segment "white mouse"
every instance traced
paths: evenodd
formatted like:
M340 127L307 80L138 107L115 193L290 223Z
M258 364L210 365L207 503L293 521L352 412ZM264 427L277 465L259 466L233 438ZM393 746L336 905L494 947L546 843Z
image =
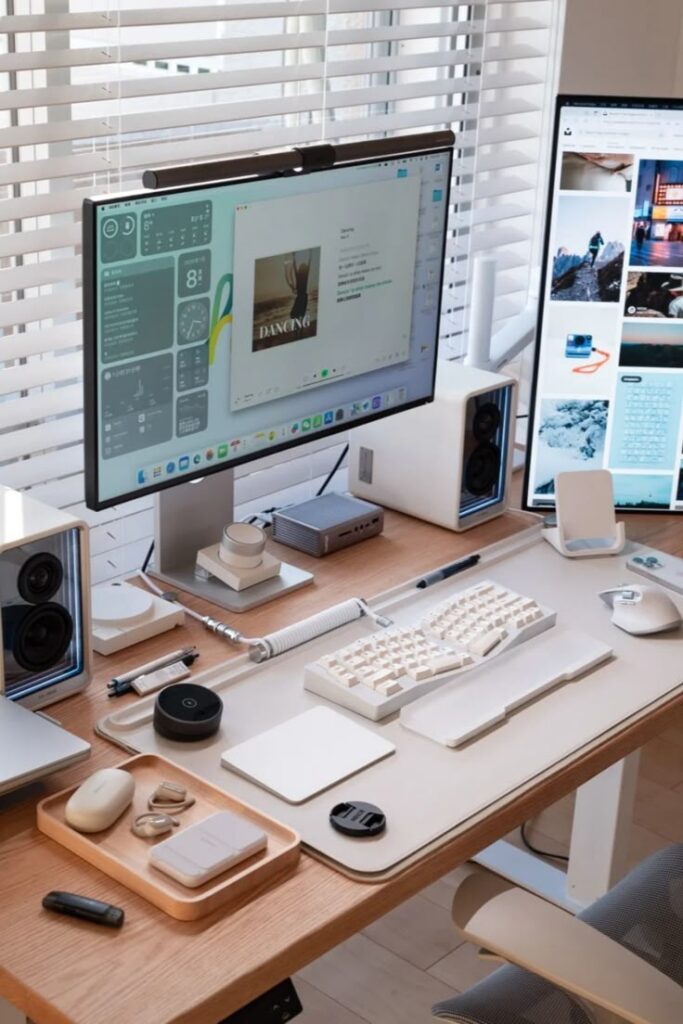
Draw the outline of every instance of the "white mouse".
M646 635L676 628L681 622L681 616L675 604L663 590L650 586L638 584L624 584L599 593L600 598L613 609L611 622L616 626L633 635Z

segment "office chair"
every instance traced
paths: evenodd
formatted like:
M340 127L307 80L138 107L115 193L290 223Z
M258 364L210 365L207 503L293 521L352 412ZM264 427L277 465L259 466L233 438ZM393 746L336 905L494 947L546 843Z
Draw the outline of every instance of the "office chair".
M432 1007L436 1017L462 1024L683 1024L683 843L655 853L577 917L479 867L470 865L453 898L453 919L462 935L502 961L511 961L465 993Z

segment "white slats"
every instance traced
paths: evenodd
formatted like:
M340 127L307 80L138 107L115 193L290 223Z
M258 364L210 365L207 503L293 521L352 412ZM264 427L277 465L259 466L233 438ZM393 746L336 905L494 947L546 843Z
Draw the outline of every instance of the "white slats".
M85 516L92 527L93 575L96 582L126 573L144 558L152 529L152 502L148 497L96 514L84 508L80 212L84 197L138 188L141 172L150 166L205 160L325 140L333 142L449 126L457 136L446 261L442 343L445 354L462 352L468 304L468 268L477 252L496 253L500 271L494 317L498 321L524 305L536 222L538 171L543 155L540 136L554 82L551 63L562 0L486 0L458 6L443 0L280 0L165 3L135 0L15 0L0 26L0 482L31 490L35 497ZM238 468L235 499L240 510L254 512L273 501L310 497L342 450L343 439L336 437Z

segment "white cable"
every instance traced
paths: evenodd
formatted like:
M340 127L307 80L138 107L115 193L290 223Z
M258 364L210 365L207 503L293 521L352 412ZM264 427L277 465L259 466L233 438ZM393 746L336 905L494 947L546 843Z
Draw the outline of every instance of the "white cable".
M245 644L249 646L249 656L253 661L260 662L276 656L334 629L349 623L366 615L379 625L383 627L391 625L391 620L372 611L362 598L352 598L289 626L260 638L247 638L230 626L207 615L200 615L177 600L172 601L194 618L202 623L206 629L234 644ZM163 597L168 593L159 588L142 570L138 570L138 575L149 589Z
M249 653L251 659L258 662L268 659L361 617L365 614L364 602L355 598L341 603L280 630L274 632L252 643Z

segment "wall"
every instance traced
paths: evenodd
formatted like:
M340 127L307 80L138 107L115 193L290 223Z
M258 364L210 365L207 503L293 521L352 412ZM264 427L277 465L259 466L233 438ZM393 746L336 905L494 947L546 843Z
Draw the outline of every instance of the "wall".
M683 3L679 0L567 0L566 20L560 85L562 91L567 92L640 96L683 96Z

